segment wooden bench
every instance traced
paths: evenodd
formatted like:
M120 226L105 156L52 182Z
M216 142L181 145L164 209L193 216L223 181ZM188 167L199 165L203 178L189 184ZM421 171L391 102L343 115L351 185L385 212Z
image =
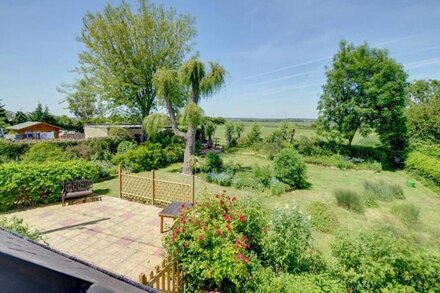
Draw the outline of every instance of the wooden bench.
M191 208L193 204L189 202L172 202L164 209L159 213L160 221L160 232L163 233L167 231L164 231L164 218L169 218L176 219L181 209L186 208Z
M93 189L92 191L93 184L91 180L76 180L74 181L68 181L63 183L62 189L62 193L61 197L62 205L63 207L65 204L65 200L68 199L84 197L84 198L89 196L93 194Z

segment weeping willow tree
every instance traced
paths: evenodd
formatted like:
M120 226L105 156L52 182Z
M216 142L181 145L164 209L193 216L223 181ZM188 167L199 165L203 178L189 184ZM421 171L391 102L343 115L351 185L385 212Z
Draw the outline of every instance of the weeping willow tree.
M206 70L205 64L196 58L193 58L182 64L178 71L167 68L162 68L157 71L153 79L153 83L156 89L157 95L165 104L173 132L185 140L185 148L183 170L183 174L192 174L192 159L195 153L196 134L197 128L200 124L203 118L203 111L199 105L200 100L214 94L224 85L226 72L223 66L212 62L209 63L209 70ZM179 124L176 117L176 113L183 102L185 105L182 112L180 125L186 127L185 132L180 129Z

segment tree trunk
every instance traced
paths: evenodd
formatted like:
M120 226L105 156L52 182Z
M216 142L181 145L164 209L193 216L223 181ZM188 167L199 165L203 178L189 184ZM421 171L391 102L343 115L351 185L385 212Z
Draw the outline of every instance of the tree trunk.
M226 148L230 148L231 144L231 142L232 138L230 134L227 134L226 137Z
M349 138L348 145L351 146L353 140L356 132L354 132Z
M193 174L193 164L192 159L195 153L196 133L196 127L190 125L185 136L185 145L184 160L182 173L190 175Z

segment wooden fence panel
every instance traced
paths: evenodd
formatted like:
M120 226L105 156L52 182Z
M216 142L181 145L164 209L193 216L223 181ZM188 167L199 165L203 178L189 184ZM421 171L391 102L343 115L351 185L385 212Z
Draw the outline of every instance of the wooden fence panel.
M163 261L160 266L156 266L156 268L147 275L142 272L139 276L139 282L142 284L147 285L161 291L165 293L175 293L179 292L180 287L182 278L181 273L178 269L178 263L175 261L171 261L168 259Z

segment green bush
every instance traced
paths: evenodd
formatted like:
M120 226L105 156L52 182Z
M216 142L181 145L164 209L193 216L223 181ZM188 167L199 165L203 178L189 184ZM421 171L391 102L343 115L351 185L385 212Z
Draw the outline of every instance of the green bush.
M84 146L92 151L90 157L84 159L91 160L101 160L109 161L112 159L112 155L117 152L117 148L119 144L123 139L116 137L106 137L104 138L98 138L88 139L81 143L81 147Z
M418 151L413 151L409 153L409 154L405 162L407 169L414 172L418 175L425 178L431 181L438 186L440 186L440 160L434 156L430 156Z
M252 146L260 143L264 140L261 137L261 126L255 123L256 124L253 124L249 132L246 136L245 140L245 144L248 146Z
M276 272L296 273L316 271L323 267L322 261L317 253L313 248L311 244L311 227L310 222L306 216L295 207L291 208L276 210L269 224L268 232L266 236L263 240L263 254L266 259L266 264L271 267Z
M396 204L392 206L391 210L393 214L400 218L400 220L404 223L409 226L411 226L418 223L419 219L420 212L420 208L419 208L412 204Z
M205 159L204 170L206 172L219 172L222 170L223 166L223 162L219 154L214 152L208 154Z
M35 162L58 161L67 161L66 153L59 147L55 144L50 142L41 142L37 143L34 143L29 149L22 157L22 161L26 163L31 162Z
M243 292L254 291L249 288L254 286L253 269L259 266L258 256L261 250L261 242L264 235L264 230L267 220L264 210L259 202L248 199L239 201L224 194L208 195L193 207L182 211L172 227L171 232L164 237L164 246L168 254L177 257L180 267L184 273L184 291L189 292L219 288L225 292Z
M273 172L269 165L268 167L267 165L263 166L256 165L253 169L252 180L254 183L252 187L256 189L263 190L270 187L272 178L273 176Z
M371 202L375 200L386 201L391 201L395 199L403 199L405 198L402 187L396 184L388 184L381 180L377 182L367 181L363 183L366 198L369 198Z
M40 204L45 204L53 202L60 201L61 193L61 188L64 181L68 181L80 179L89 179L95 182L98 178L99 171L96 166L91 163L82 161L69 161L65 162L25 163L20 164L12 163L0 165L0 211L6 211L15 208Z
M30 143L14 142L9 141L5 140L0 140L0 153L3 159L1 159L5 162L17 160L29 149L31 145Z
M362 200L359 194L353 191L347 190L337 190L334 192L337 202L338 206L342 207L346 209L361 213L363 212L364 208Z
M169 163L181 162L183 161L184 153L184 145L181 143L170 143L164 148L164 152L165 160Z
M292 187L297 188L303 188L307 187L306 176L306 167L297 151L291 148L286 148L282 150L276 155L273 162L274 168L274 174L276 178Z
M117 149L117 153L120 154L124 153L129 150L135 149L137 146L138 145L134 142L129 140L122 140L118 145Z
M153 169L157 169L166 165L166 160L162 149L160 145L155 143L149 143L128 151L122 154L118 154L113 157L112 162L116 165L121 164L123 168L133 172L137 172L148 171Z
M108 136L111 138L115 138L119 140L127 140L129 137L130 139L130 134L128 130L124 128L118 127L114 127L109 129Z
M346 233L338 235L336 242L332 246L332 252L337 261L337 272L340 279L344 281L348 292L402 292L395 289L406 289L403 292L436 292L440 291L440 256L424 250L397 235L393 234L388 231L373 230L362 232L357 236L351 237Z
M336 293L345 292L344 284L339 280L331 276L323 274L308 274L296 275L283 273L278 276L264 276L264 277L256 292L263 293L270 293L274 292L281 293L301 293L305 292L310 293L320 293L324 292L331 293Z
M325 151L319 146L319 142L317 138L313 137L314 138L310 138L303 136L301 136L295 139L293 144L296 149L297 149L299 153L305 156L318 156L322 155Z
M39 230L35 229L33 229L23 222L23 219L14 216L11 218L5 218L7 217L0 218L0 227L4 229L21 235L29 239L36 241L44 241L44 238Z
M330 233L334 231L339 225L337 217L332 211L330 207L326 204L322 202L316 201L312 201L307 208L307 212L310 214L312 227L316 229L321 232Z
M365 160L361 159L351 158L347 158L340 154L332 154L334 155L326 156L322 155L318 156L309 156L304 158L305 162L312 164L320 165L325 166L334 166L340 169L350 169L363 170L382 171L382 164L378 162Z

